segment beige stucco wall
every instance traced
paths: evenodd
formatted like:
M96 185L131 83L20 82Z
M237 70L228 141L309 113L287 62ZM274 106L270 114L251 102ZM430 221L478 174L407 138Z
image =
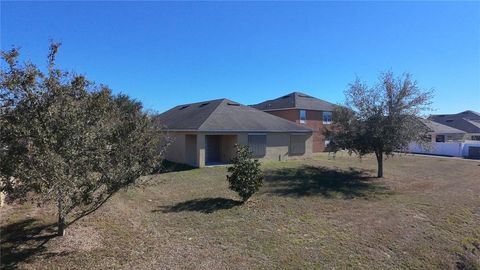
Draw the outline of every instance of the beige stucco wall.
M180 163L186 163L185 152L185 133L175 132L168 132L168 136L171 140L171 142L167 149L165 153L165 159L173 162Z
M195 166L197 165L197 135L195 134L185 134L185 160L187 164Z
M266 155L259 160L272 160L279 161L291 159L307 158L312 156L312 133L305 134L305 153L302 155L292 155L289 153L290 137L292 133L266 133L267 138L266 139ZM201 167L205 167L205 135L237 135L235 136L224 136L221 140L221 149L230 149L230 151L222 151L221 155L222 161L226 162L230 159L232 155L231 151L233 150L230 146L238 142L238 143L246 145L248 144L248 133L196 133L196 148L197 162L196 166ZM166 159L175 162L188 164L188 160L192 160L185 154L188 153L185 149L186 145L192 145L192 142L186 144L186 135L195 133L177 132L170 132L169 134L173 141L166 152Z
M305 153L302 155L292 155L289 153L290 137L292 133L266 133L267 136L266 141L267 139L266 155L259 160L275 160L279 161L283 160L303 158L307 158L312 156L312 134L310 133L305 135L306 144L305 149ZM242 133L238 135L238 142L247 145L248 143L248 133Z

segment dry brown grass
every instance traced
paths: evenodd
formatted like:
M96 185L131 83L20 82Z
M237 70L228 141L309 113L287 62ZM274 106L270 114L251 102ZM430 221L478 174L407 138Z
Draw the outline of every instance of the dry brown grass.
M31 206L9 206L1 210L2 267L39 268L98 268L227 269L308 268L331 269L400 269L411 268L444 269L477 267L480 263L480 162L412 156L399 156L386 160L385 179L370 178L375 172L375 161L371 158L359 159L340 155L333 161L322 155L313 160L263 164L267 178L263 188L246 205L240 205L235 194L228 190L225 167L196 169L150 176L152 184L142 189L131 189L115 196L98 211L74 224L63 238L49 238L53 232L54 210L38 209Z

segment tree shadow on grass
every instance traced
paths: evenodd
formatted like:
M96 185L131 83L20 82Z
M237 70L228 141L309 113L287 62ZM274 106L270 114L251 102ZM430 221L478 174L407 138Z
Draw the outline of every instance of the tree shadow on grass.
M265 180L266 184L263 192L269 194L274 194L284 196L322 196L326 198L337 198L350 199L358 197L362 197L367 198L375 195L384 194L391 194L388 188L374 180L377 179L369 176L367 171L351 168L347 170L335 169L324 167L308 166L306 165L298 168L284 168L276 170L270 170L265 172Z
M55 224L47 224L49 225L40 224L36 219L30 218L24 220L6 225L1 227L1 237L0 235L1 243L1 269L12 269L16 268L18 263L27 261L34 256L45 251L46 249L45 244L51 239L57 236L55 228Z
M160 166L153 172L156 173L161 173L178 172L191 170L196 168L190 165L185 164L175 163L170 161L164 160Z
M156 210L151 211L154 212L161 212L165 213L178 212L189 211L205 213L212 213L219 210L230 209L234 207L242 204L242 202L230 199L223 198L217 197L219 198L208 198L196 199L183 202L179 203L169 206L161 206Z

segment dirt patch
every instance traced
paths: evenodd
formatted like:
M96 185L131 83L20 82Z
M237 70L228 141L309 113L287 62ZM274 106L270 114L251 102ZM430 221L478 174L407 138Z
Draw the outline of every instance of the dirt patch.
M60 253L80 251L90 251L101 248L103 247L101 234L98 230L92 227L88 227L72 226L67 229L65 236L61 237L57 237L53 239L48 243L49 249L52 253Z
M426 181L414 183L412 184L406 185L402 188L397 191L408 192L423 192L428 191L434 188L435 184L431 181Z

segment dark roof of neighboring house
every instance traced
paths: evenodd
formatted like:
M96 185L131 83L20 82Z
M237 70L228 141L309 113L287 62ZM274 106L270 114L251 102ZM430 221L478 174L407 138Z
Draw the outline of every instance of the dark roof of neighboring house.
M179 105L163 113L158 116L160 123L164 126L166 130L185 131L225 132L312 132L311 129L301 125L284 119L238 103L227 99L218 99L216 100L206 101L189 104Z
M461 119L463 118L471 120L480 120L480 113L476 112L472 110L468 110L455 114L444 114L432 115L428 118L440 119L445 118L456 118Z
M423 124L430 130L430 132L436 133L451 134L464 134L467 133L461 130L450 127L433 121L426 119L420 119Z
M480 128L480 120L472 120L466 119L467 121L468 122L473 125L479 128Z
M455 114L430 115L429 119L438 123L445 125L464 131L468 133L480 133L480 113L469 110Z
M253 107L263 111L283 109L299 109L308 110L329 111L333 111L336 106L335 104L298 92L294 92L275 99L265 101L259 104L251 105Z

